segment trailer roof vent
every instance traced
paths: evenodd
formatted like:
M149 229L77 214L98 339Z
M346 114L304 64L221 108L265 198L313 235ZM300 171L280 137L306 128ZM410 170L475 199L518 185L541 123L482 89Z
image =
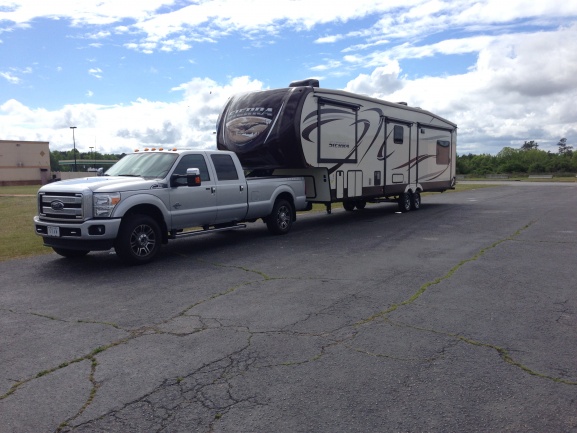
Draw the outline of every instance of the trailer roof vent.
M406 102L397 102L397 104L401 105L408 106L408 103Z
M319 87L319 80L317 79L304 79L306 80L294 81L289 84L289 87L299 87L304 86Z

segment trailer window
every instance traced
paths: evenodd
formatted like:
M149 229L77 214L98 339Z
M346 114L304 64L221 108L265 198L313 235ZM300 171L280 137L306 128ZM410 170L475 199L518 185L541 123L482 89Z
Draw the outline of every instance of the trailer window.
M436 163L439 165L448 165L450 161L450 142L445 140L437 140L436 153Z
M211 158L216 170L217 178L219 181L234 180L238 180L238 173L235 165L233 160L231 156L226 154L222 155L212 154Z
M395 125L393 133L394 137L394 143L399 144L403 144L404 138L404 129L403 127L399 125Z

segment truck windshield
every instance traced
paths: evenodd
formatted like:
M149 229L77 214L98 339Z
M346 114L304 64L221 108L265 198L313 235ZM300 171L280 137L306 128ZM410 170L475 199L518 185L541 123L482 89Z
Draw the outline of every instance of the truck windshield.
M105 174L107 176L131 176L157 179L165 177L176 160L179 155L174 153L138 153L125 156L110 168Z

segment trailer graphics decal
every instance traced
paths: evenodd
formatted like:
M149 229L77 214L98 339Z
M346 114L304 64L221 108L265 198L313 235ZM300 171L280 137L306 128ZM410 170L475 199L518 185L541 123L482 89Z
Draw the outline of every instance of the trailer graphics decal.
M259 116L242 116L226 123L226 137L228 141L240 146L247 144L267 129L272 120L270 119Z

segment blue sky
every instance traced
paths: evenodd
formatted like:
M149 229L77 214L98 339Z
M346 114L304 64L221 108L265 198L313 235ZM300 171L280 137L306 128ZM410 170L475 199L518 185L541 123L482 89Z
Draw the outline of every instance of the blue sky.
M342 89L393 101L403 101L439 114L458 124L458 153L496 153L506 146L519 148L525 140L536 140L542 149L556 151L558 139L566 137L569 145L577 146L577 2L564 0L452 0L357 0L348 3L325 0L49 0L0 0L0 139L49 141L52 150L70 150L73 138L69 126L76 126L76 145L82 152L94 147L102 153L118 153L153 145L204 148L215 147L213 132L219 111L230 95L247 90L286 87L291 81L314 77L319 79L322 87Z

